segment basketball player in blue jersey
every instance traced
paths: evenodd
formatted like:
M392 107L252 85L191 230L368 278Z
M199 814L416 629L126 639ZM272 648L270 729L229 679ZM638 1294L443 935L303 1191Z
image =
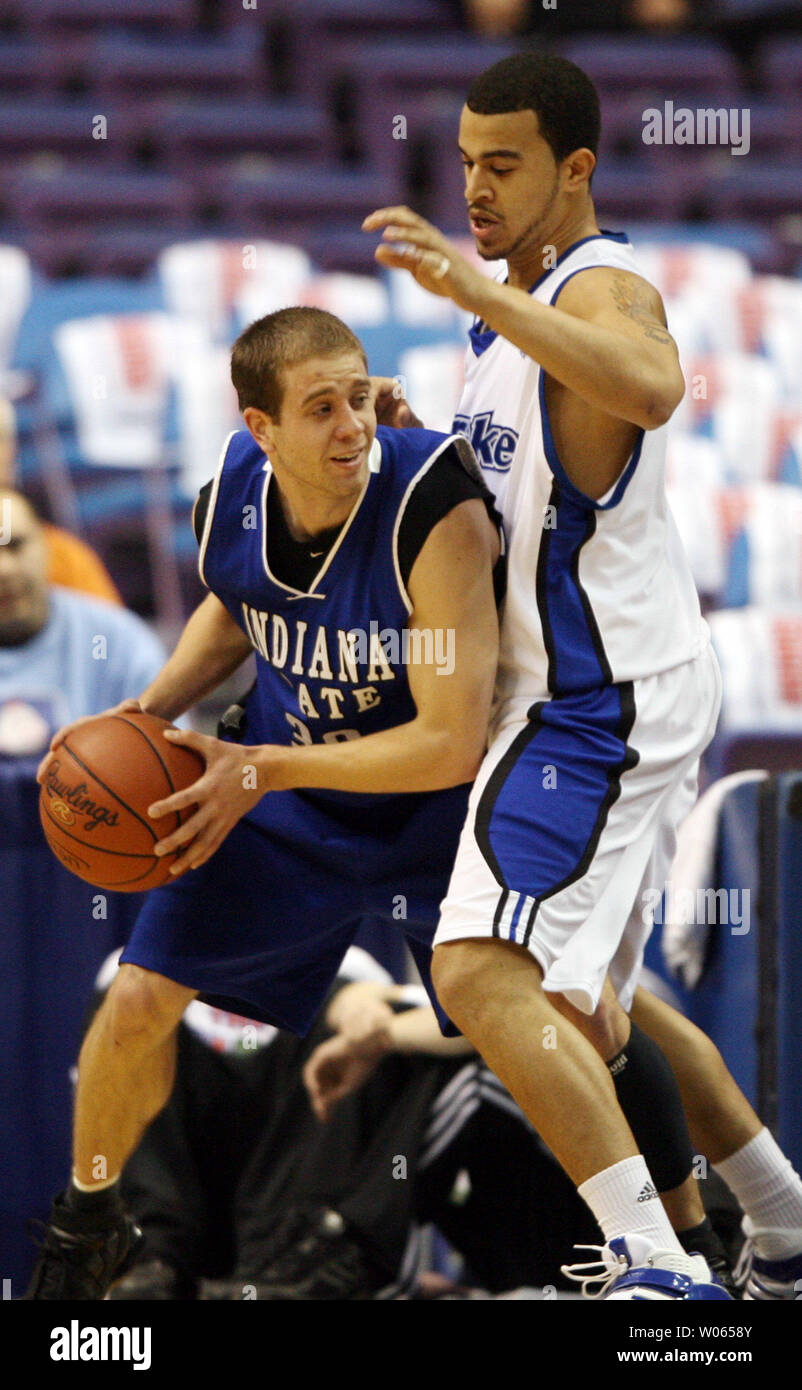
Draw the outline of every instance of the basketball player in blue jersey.
M717 1252L691 1177L693 1153L671 1062L693 1125L694 1145L712 1160L745 1209L752 1264L746 1297L791 1299L802 1273L802 1183L736 1087L714 1045L678 1014L635 986L650 925L642 907L645 888L665 885L678 826L695 799L698 759L714 732L720 698L718 669L664 489L665 425L683 395L684 381L658 292L640 276L626 236L599 230L590 189L600 128L598 93L580 68L554 55L524 53L502 60L474 81L462 112L459 134L470 228L481 258L507 261L506 278L488 279L435 228L406 207L379 209L363 226L384 236L375 256L475 315L455 425L470 438L503 515L509 542L508 582L490 746L475 787L435 945L434 978L442 1004L508 1088L579 1188L606 1236L598 1267L610 1297L718 1297L697 1250L717 1264Z
M247 428L228 438L219 470L196 507L201 573L211 592L190 619L170 660L134 704L172 721L256 654L256 681L245 701L243 743L178 730L169 735L204 755L206 772L192 787L148 808L154 818L180 807L198 807L182 827L159 842L156 853L183 852L173 882L148 894L114 983L85 1040L78 1065L73 1178L66 1193L56 1199L29 1297L39 1299L100 1298L129 1262L137 1234L117 1195L119 1173L149 1121L166 1102L173 1082L176 1025L193 996L303 1034L317 1014L362 917L401 926L426 983L431 943L467 809L468 789L484 751L499 641L495 592L504 540L465 437L379 427L361 343L341 321L316 308L281 310L250 326L234 345L231 372Z

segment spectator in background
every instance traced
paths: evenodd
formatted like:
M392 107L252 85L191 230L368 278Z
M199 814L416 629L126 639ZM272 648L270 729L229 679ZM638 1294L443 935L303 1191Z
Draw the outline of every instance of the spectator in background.
M584 31L617 31L631 29L662 32L685 29L709 20L710 4L705 0L611 0L602 6L595 0L573 0L568 4L544 4L539 0L459 0L468 28L486 38L502 38L530 34L578 34Z
M0 487L0 753L27 754L43 750L55 730L75 718L100 712L122 701L131 689L146 686L164 662L162 646L142 620L113 603L51 584L48 574L49 556L46 533L30 501L13 489Z
M42 522L41 526L47 555L47 577L50 584L78 590L120 605L120 595L102 560L88 545L64 529ZM14 488L17 445L16 417L13 404L0 396L0 488Z

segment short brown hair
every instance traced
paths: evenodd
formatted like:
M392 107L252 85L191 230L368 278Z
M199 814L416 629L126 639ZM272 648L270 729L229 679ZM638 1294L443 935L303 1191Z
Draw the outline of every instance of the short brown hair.
M319 355L324 356L349 351L356 351L366 363L364 348L352 330L341 320L329 312L318 308L297 306L278 310L252 323L238 338L233 346L231 360L231 378L237 393L240 411L252 406L262 410L274 420L279 420L284 388L281 372L285 369Z

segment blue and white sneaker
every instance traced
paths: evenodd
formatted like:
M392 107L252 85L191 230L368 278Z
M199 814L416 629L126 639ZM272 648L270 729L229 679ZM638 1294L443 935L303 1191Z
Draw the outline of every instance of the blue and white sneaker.
M599 1259L588 1263L562 1267L562 1273L579 1283L585 1296L613 1300L718 1300L731 1301L729 1294L711 1272L704 1258L699 1255L688 1255L681 1251L662 1249L640 1233L612 1239L606 1246L581 1246L576 1248L598 1251ZM596 1289L591 1288L595 1284L601 1285Z
M735 1282L743 1288L743 1301L802 1301L802 1230L799 1231L799 1247L797 1253L781 1259L766 1259L757 1254L755 1242L757 1231L745 1217L741 1225L747 1237L734 1273Z

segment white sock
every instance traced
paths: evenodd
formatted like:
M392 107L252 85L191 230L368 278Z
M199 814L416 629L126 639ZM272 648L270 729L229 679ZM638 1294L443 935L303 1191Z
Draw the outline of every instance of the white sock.
M650 1238L659 1249L683 1253L682 1248L670 1223L642 1155L636 1155L623 1160L596 1174L579 1186L578 1192L592 1210L607 1241L617 1237L638 1233Z
M94 1193L99 1192L112 1186L119 1181L120 1175L119 1173L114 1177L86 1184L77 1179L73 1171L71 1178L71 1183L80 1191L86 1193Z
M757 1252L763 1259L783 1259L802 1250L802 1181L779 1147L768 1129L764 1127L759 1134L728 1158L716 1163L714 1167L730 1188L747 1216Z

